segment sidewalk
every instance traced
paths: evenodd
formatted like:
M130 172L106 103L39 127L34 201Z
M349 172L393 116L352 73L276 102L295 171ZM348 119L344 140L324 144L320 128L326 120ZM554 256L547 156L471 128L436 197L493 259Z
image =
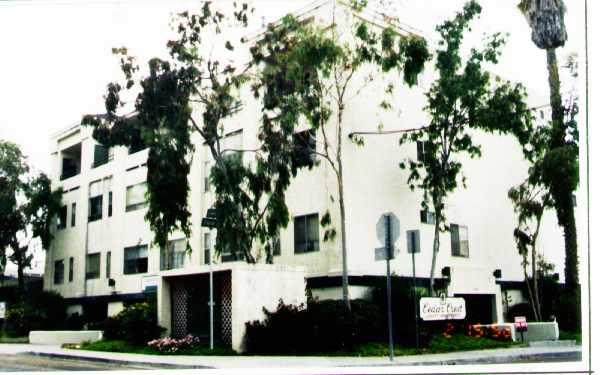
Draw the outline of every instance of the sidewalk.
M255 356L167 356L121 353L96 352L67 349L63 349L57 346L52 346L21 344L0 344L0 354L23 354L44 356L57 358L96 361L119 364L140 364L166 368L245 368L310 367L378 366L427 365L444 365L502 363L533 361L543 362L545 358L562 358L566 361L581 360L581 347L535 347L500 349L396 357L393 363L386 357L309 357Z

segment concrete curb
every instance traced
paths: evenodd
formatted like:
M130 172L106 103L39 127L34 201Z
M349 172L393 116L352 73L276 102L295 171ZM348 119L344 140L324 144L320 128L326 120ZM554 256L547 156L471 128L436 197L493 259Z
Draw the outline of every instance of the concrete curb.
M563 359L566 361L581 361L582 354L580 350L575 350L566 352L568 351L543 353L539 353L511 355L497 355L488 357L484 357L464 359L454 359L435 361L428 361L404 363L396 363L393 365L404 366L426 366L449 365L461 365L484 364L500 364L509 363L517 361L542 361L545 359Z
M182 365L167 363L134 361L118 359L104 358L81 355L76 355L57 353L31 352L22 352L17 355L27 355L41 357L61 359L72 360L79 360L91 362L104 363L119 365L139 366L150 367L148 366L166 369L212 369L215 367L196 365Z
M407 358L403 361L402 357L397 357L393 363L352 363L328 364L324 367L360 367L367 366L371 367L396 366L425 366L487 364L499 364L515 362L531 361L540 362L546 359L570 361L581 361L582 353L580 349L571 350L553 351L541 353L524 353L520 354L510 353L505 354L493 353L488 354L482 353L479 355L466 358L438 359L422 360L414 358ZM71 360L79 360L100 363L169 369L213 369L219 367L191 364L182 364L136 360L129 360L89 356L84 353L75 355L75 354L41 352L32 351L20 352L19 355L26 355ZM272 366L275 367L287 367L283 362L280 366ZM210 357L206 357L206 362L210 363ZM242 362L239 367L245 367ZM197 358L201 360L202 356Z

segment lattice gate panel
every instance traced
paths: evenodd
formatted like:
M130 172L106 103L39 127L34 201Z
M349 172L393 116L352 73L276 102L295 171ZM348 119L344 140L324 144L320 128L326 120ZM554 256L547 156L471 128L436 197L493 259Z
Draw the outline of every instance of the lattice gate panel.
M188 293L184 284L180 283L172 283L171 296L172 330L172 336L176 338L184 337L187 333L187 310Z
M231 281L231 274L232 273L228 272L221 275L219 285L220 285L221 305L221 330L223 343L228 345L232 345L232 304Z

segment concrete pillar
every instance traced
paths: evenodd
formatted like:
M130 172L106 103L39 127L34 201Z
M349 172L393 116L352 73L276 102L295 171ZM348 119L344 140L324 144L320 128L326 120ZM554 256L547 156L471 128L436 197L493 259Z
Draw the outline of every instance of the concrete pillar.
M158 324L163 327L166 328L165 335L170 336L172 328L171 325L171 290L169 281L163 277L159 277L158 287L157 292L157 310L158 318L157 316Z
M108 305L108 309L107 316L112 317L110 316L115 316L120 312L122 311L124 307L122 301L118 301L114 302L109 302Z

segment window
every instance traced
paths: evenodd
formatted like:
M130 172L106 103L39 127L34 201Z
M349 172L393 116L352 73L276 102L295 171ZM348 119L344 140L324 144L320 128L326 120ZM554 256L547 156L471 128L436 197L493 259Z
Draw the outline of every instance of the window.
M127 187L126 192L126 210L127 212L143 208L147 206L147 202L145 196L147 190L147 186L145 182L138 184Z
M74 271L74 259L75 258L71 257L69 259L69 268L68 281L71 282L73 281Z
M138 246L129 247L124 249L124 274L129 274L146 273L148 270L147 245L140 245Z
M133 154L145 149L147 146L145 145L141 135L141 131L139 129L133 128L133 131L131 135L131 144L129 147L129 154Z
M420 231L418 230L411 230L407 231L407 245L408 253L419 253L420 251Z
M111 190L108 194L108 217L112 217L113 205L113 193Z
M452 256L468 257L469 255L468 230L469 229L465 226L454 224L450 224L451 244L451 250Z
M110 148L107 147L102 145L95 145L94 148L94 158L92 166L92 168L96 168L97 167L105 164L108 163L109 159L113 160L109 157L110 153Z
M303 131L294 134L293 138L294 154L294 163L296 167L300 168L313 166L316 160L316 134L315 130L309 130Z
M67 206L65 205L66 206L61 206L58 216L57 227L57 229L62 230L60 229L65 229L67 225Z
M64 261L62 260L58 260L54 262L54 284L62 284L64 280Z
M86 257L86 280L91 279L96 279L100 277L100 253L97 253L93 254L88 254Z
M111 253L112 252L108 251L106 257L106 278L110 278L111 274Z
M81 170L81 143L79 143L61 151L61 174L60 179L63 180L74 176L79 174Z
M304 253L308 252L319 251L319 229L318 214L313 214L294 218L294 231L295 253Z
M435 213L425 210L421 210L420 213L420 219L422 223L429 224L435 224Z
M422 141L418 141L416 142L417 148L417 161L422 162L424 161L424 144Z
M210 167L209 162L205 162L204 165L204 192L209 192L210 190Z
M186 239L179 239L181 240L169 241L166 249L161 250L160 266L160 270L167 270L183 268L184 264L186 249Z
M204 256L205 264L209 264L210 263L211 249L211 234L209 233L205 233L204 236Z
M272 249L272 254L273 256L277 256L281 255L281 250L280 237L278 236L272 240L272 245L271 243Z
M88 217L88 221L90 222L98 220L102 218L102 211L103 191L102 180L98 180L90 183L89 188L89 196Z
M76 224L76 204L74 201L71 206L71 225L73 228Z
M98 220L102 218L102 195L98 195L100 196L91 197L89 200L89 212L88 221L90 222Z

